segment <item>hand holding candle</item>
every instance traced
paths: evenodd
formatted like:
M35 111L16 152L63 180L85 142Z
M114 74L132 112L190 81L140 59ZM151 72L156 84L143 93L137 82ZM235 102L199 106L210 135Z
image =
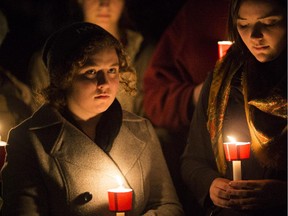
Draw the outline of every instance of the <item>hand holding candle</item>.
M132 209L132 189L128 188L124 188L121 178L118 176L117 175L118 184L119 182L119 187L114 189L110 189L108 190L109 208L110 211L115 211L117 216L123 215L124 216L125 214L124 212Z
M230 140L230 142L224 142L224 148L225 156L227 161L232 161L233 169L233 180L238 180L242 179L241 164L241 160L244 159L248 159L250 156L250 142L238 142L232 137L228 136L228 137Z

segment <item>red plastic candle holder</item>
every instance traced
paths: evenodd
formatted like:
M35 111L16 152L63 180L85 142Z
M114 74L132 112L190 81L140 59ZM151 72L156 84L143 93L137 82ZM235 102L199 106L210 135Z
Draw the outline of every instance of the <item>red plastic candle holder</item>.
M128 211L132 209L132 196L133 192L132 189L128 188L117 188L115 189L110 189L108 190L109 208L110 211L121 212L123 212Z
M6 147L7 143L3 141L0 141L0 170L1 170L5 162L6 152Z
M230 161L237 160L248 159L250 156L250 142L237 142L231 141L233 142L225 142L224 144L224 148L226 160Z
M230 41L218 41L218 55L219 59L221 58L225 55L226 55L227 50L229 49L232 44L232 42Z

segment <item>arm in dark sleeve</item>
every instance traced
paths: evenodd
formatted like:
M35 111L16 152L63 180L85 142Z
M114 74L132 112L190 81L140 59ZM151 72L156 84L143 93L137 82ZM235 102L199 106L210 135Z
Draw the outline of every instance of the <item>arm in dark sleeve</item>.
M189 62L185 60L180 52L185 41L184 37L179 37L179 34L182 30L182 22L176 29L176 20L175 24L169 27L162 36L155 50L149 65L145 72L143 85L144 89L144 109L145 113L154 125L168 129L173 129L183 125L189 126L189 122L192 116L191 114L193 111L192 95L195 84L186 68Z
M227 1L218 1L216 5L214 0L198 1L188 1L175 17L175 19L163 34L158 43L148 67L144 75L144 105L145 113L154 125L173 131L173 130L189 126L192 116L194 110L194 106L192 101L194 88L205 80L208 72L213 69L218 57L217 45L217 41L225 38L226 21Z
M220 174L218 173L213 152L212 151L210 137L209 133L207 129L207 109L210 86L211 82L212 74L210 74L203 87L198 104L194 113L189 132L187 144L183 156L182 154L181 168L182 176L185 183L191 191L201 205L204 206L206 198L209 198L209 192L210 186L212 182L215 178L220 177Z

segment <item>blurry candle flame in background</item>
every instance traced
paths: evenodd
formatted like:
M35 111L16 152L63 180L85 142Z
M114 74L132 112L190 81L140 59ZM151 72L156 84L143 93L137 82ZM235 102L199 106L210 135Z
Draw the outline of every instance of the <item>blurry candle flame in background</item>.
M2 128L0 123L0 142L1 140L1 133L2 129L1 131Z
M7 142L2 141L1 132L2 131L1 128L1 123L0 126L0 148L2 146L6 146L7 144ZM1 154L0 158L2 156ZM5 155L4 154L4 156L5 156Z
M1 140L1 130L2 132L1 127L1 123L0 125L0 170L1 170L5 162L6 153L6 149L5 148L7 144L7 142Z
M218 41L218 57L219 59L225 56L227 51L233 43L232 41Z

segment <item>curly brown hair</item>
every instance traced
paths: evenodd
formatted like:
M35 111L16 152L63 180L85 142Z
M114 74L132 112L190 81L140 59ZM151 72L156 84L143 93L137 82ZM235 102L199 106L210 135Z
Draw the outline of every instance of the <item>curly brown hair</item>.
M66 106L66 93L71 84L73 78L78 69L84 64L88 57L106 48L115 48L119 61L120 83L125 86L125 91L133 95L136 92L135 81L124 75L128 72L135 74L134 70L131 66L126 52L121 43L108 32L97 25L85 22L80 22L65 27L52 35L46 42L44 46L42 58L48 70L50 78L50 85L41 91L42 99L53 106L57 109L61 109Z

